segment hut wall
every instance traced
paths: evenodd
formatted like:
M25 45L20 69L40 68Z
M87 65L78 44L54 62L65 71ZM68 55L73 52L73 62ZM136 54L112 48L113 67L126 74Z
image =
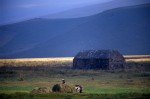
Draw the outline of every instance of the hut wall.
M83 60L79 59L74 59L73 62L73 68L77 68L81 69L85 68L84 65L85 62Z
M84 69L110 69L110 70L113 69L123 69L124 67L125 60L124 58L118 51L114 50L86 50L88 51L83 51L78 53L75 57L73 61L73 68Z
M124 62L120 62L122 61L118 62L109 62L109 68L110 70L117 69L124 69Z
M108 69L109 67L109 59L74 59L73 62L73 68L77 68L81 69L85 68L83 69Z

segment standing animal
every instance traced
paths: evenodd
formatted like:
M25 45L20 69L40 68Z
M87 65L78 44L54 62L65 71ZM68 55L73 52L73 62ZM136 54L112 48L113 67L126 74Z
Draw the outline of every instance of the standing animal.
M62 84L65 84L65 79L62 79Z

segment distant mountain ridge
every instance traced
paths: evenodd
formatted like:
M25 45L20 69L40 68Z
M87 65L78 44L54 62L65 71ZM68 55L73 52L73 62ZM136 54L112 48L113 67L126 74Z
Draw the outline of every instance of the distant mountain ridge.
M7 6L4 6L2 3L2 10L1 8L2 13L0 17L0 26L3 25L13 24L16 23L29 20L29 19L40 18L57 19L62 19L67 18L65 19L72 18L76 18L85 17L97 14L102 12L108 10L121 7L132 6L144 4L150 3L150 0L107 0L109 1L105 0L107 1L103 2L100 1L96 3L87 4L78 6L71 6L67 8L65 7L67 9L62 8L61 10L57 10L58 9L52 6L44 6L40 8L33 9L27 10L24 11L20 9L19 13L16 9L16 11L5 11L7 10ZM8 13L11 12L13 13ZM59 9L59 7L57 8Z
M109 2L106 2L98 4L91 5L83 7L71 9L66 11L64 11L57 13L44 16L42 17L45 18L52 19L56 19L71 18L76 18L85 17L93 15L98 14L104 11L117 8L122 7L135 6L145 4L150 3L150 1L148 0L132 0L132 3L131 0L113 0Z
M99 14L87 17L80 18L64 19L34 19L22 22L4 26L0 26L0 35L4 34L1 38L5 37L7 39L1 40L0 47L0 58L6 58L39 57L56 57L73 56L81 50L96 49L115 49L119 50L123 54L150 54L150 40L149 42L150 34L150 4L146 4L142 5L129 7L125 7L109 10ZM7 36L11 33L10 37Z

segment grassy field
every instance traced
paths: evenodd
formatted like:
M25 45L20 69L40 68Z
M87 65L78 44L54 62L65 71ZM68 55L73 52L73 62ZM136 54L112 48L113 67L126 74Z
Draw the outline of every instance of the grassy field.
M40 98L49 99L141 99L146 98L148 99L150 96L150 61L145 60L141 57L141 61L136 59L126 59L126 66L125 70L78 70L74 70L71 68L72 64L72 57L67 57L69 58L53 58L31 59L11 59L7 60L1 59L0 62L0 99L42 99ZM80 93L52 93L52 92L48 94L34 94L30 93L33 88L40 87L46 87L50 89L51 89L54 84L61 83L61 79L65 79L67 84L72 86L78 84L83 86L83 93L79 94ZM19 81L18 78L23 78L23 81Z
M72 63L73 57L67 57L63 58L65 57L62 57L58 58L28 58L14 59L0 59L0 67L5 66L14 66L12 67L26 66L26 67L29 66L29 67L33 66L37 67L38 66L49 66L53 67L60 66L72 66Z

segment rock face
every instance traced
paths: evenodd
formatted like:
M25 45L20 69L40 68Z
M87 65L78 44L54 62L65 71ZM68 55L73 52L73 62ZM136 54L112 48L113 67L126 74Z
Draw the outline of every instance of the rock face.
M124 68L124 64L125 60L123 56L116 50L87 50L79 52L74 58L73 61L73 68L82 69L103 69L107 70L116 69L122 68L120 69Z

